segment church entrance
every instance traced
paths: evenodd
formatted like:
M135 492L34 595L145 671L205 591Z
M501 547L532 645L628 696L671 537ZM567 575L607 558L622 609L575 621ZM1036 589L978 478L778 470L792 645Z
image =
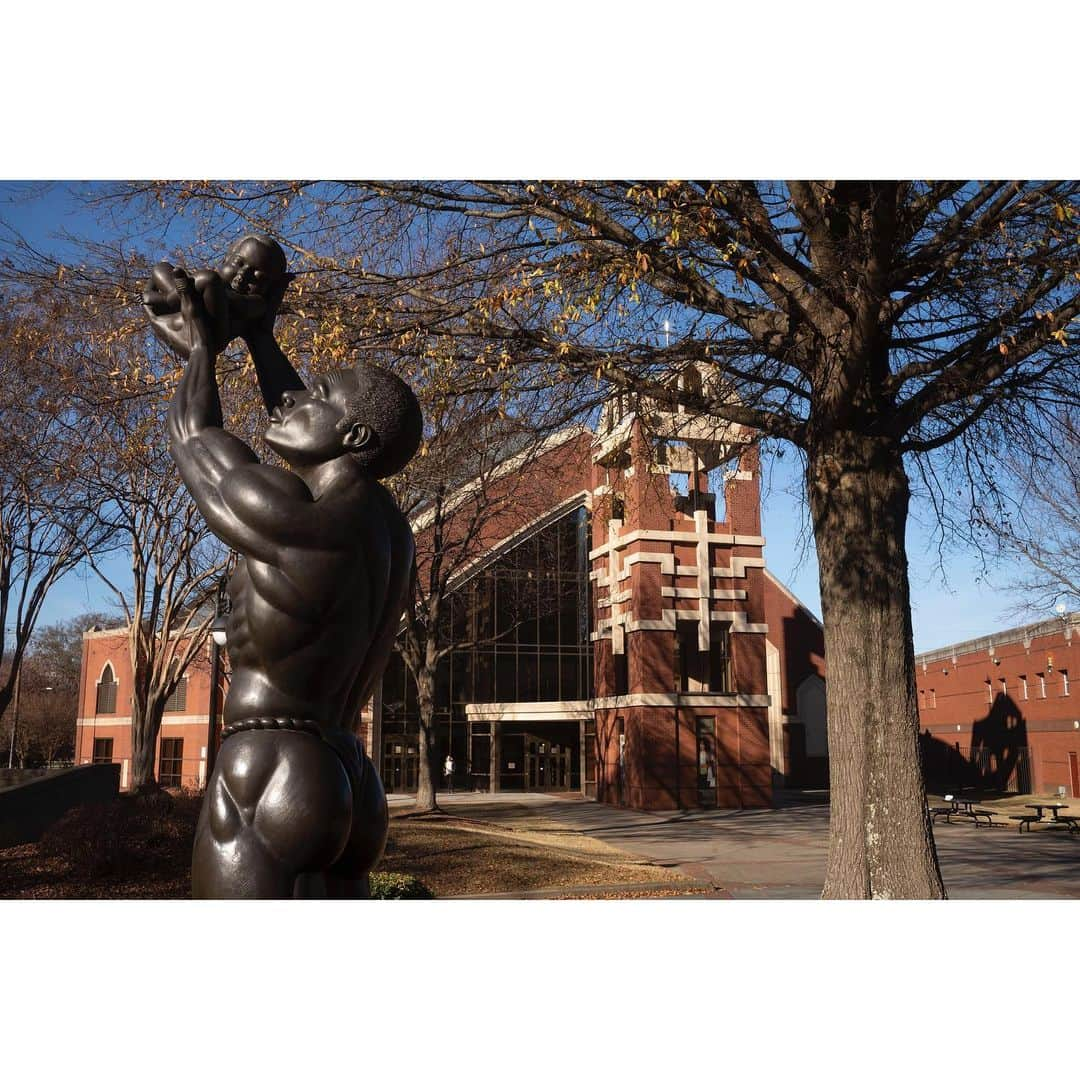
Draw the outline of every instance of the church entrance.
M572 770L570 747L557 744L544 735L525 734L525 774L527 791L562 791L570 789Z
M418 752L419 740L417 735L398 734L385 736L383 740L383 764L381 776L387 793L415 792L418 785Z
M553 792L579 790L581 786L580 725L578 721L555 721L542 723L531 722L498 724L496 759L498 774L498 791Z

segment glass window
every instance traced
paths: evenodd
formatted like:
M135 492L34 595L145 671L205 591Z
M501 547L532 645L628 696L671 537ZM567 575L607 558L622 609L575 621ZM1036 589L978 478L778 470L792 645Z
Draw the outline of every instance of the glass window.
M107 764L112 762L113 758L113 748L114 740L111 738L94 738L93 745L92 764Z
M172 787L176 788L181 787L183 759L183 738L162 738L159 767L159 783L164 787Z
M107 664L103 671L97 687L96 712L100 714L116 714L116 682L111 664Z
M725 624L714 624L710 629L710 665L709 680L710 688L713 693L726 694L732 693L730 650L730 627Z
M436 714L463 718L466 704L502 701L575 700L592 695L593 647L590 638L592 619L588 555L592 531L586 508L580 507L511 548L453 593L444 608L446 637L458 643L449 665L449 678L440 677L436 690ZM383 730L417 731L418 715L414 681L397 653L392 655L383 678Z

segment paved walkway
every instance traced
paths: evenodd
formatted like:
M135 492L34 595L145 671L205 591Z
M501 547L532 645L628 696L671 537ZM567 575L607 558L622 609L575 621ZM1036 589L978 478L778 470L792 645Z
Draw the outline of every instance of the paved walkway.
M823 805L793 805L775 810L648 813L626 810L576 798L530 795L471 795L440 796L440 805L450 813L507 824L517 819L540 816L662 865L676 867L696 880L711 881L721 897L807 899L821 896L827 846L828 807ZM1015 828L978 828L964 821L935 827L935 835L943 877L951 899L1047 899L1080 898L1080 838L1059 830L1019 834ZM409 797L393 796L390 803L408 804Z

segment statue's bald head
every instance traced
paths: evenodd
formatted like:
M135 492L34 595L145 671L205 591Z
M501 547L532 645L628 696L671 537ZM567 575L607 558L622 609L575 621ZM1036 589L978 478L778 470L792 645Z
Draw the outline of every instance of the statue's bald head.
M356 368L339 371L326 376L327 383L337 392L345 407L344 426L363 424L370 432L370 437L361 448L353 452L355 458L375 477L382 478L398 473L414 456L422 440L423 422L419 403L409 386L397 376L383 368L361 363Z

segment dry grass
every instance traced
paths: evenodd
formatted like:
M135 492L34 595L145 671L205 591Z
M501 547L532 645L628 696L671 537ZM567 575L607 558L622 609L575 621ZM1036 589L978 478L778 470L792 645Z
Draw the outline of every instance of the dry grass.
M378 870L413 874L439 898L544 891L546 896L593 897L672 896L706 891L675 871L663 868L557 825L532 810L518 808L496 823L451 814L416 815L406 810L393 813L387 850ZM180 796L149 807L127 796L106 807L87 808L64 817L40 842L0 851L0 897L25 899L72 898L187 898L190 894L190 856L201 797Z
M656 886L669 885L673 888L659 893L668 895L699 891L687 877L555 824L539 815L524 812L503 823L479 821L457 814L416 815L404 809L393 814L387 852L379 869L413 873L440 897L517 893L539 890L572 890L563 895L633 895L635 890L610 891L611 886L644 885L643 895L658 895Z

